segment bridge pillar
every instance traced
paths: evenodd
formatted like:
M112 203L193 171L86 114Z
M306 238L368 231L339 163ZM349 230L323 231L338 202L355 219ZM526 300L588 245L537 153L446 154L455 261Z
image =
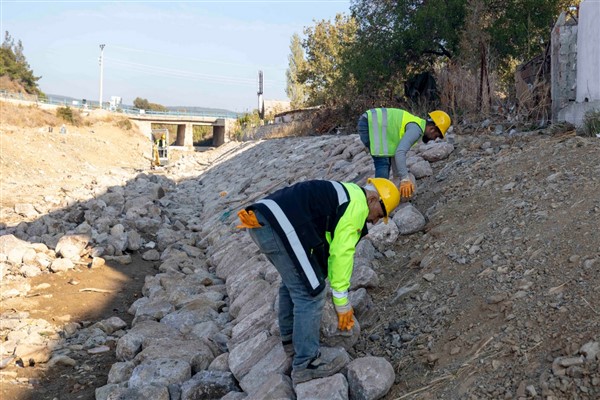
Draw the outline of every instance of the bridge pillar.
M212 146L217 147L225 143L225 127L223 126L213 125L213 141Z
M184 146L185 140L186 131L186 127L185 124L178 124L177 127L177 136L174 145L179 146Z
M188 148L193 149L193 124L191 123L186 123L185 128L185 137L184 146Z
M192 123L187 123L183 124L177 124L177 140L175 145L179 146L183 146L189 148L193 148L193 127Z

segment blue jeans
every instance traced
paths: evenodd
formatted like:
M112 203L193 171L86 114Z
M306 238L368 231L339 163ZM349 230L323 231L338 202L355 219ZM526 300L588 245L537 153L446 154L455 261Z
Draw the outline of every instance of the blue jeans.
M391 157L384 157L372 156L375 169L375 177L380 177L384 178L389 179L391 163ZM370 144L369 131L368 120L367 116L364 114L358 120L357 129L360 139L370 152Z
M255 210L256 218L263 227L248 229L250 236L264 254L275 267L283 279L279 289L279 313L278 317L281 337L282 342L292 339L295 353L293 364L293 369L304 369L310 361L318 355L320 345L319 340L321 319L327 290L323 290L318 294L312 297L301 279L298 271L284 246L280 237L261 213Z

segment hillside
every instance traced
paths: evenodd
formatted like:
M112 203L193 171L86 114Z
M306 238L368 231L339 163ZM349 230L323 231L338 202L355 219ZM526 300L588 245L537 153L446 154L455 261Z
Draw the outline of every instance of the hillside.
M81 114L79 127L65 122L66 134L59 133L64 121L56 117L56 112L4 102L0 102L0 122L2 129L2 135L0 161L2 191L0 205L11 207L18 203L29 203L42 199L46 196L54 196L61 191L75 191L82 182L92 182L95 176L101 175L111 172L143 170L149 166L149 161L143 157L150 157L151 145L145 137L135 130L119 129L119 122L125 118L100 112Z
M281 390L293 398L283 372L288 361L277 352L277 327L274 309L278 275L260 255L246 233L236 230L235 213L241 206L287 184L308 179L330 179L363 183L372 171L371 161L355 135L305 137L231 143L210 151L184 154L166 170L149 171L145 139L102 118L83 128L71 127L61 136L52 119L28 123L2 120L2 235L15 235L27 243L45 239L51 249L43 251L52 263L60 258L53 246L67 232L90 233L91 239L77 255L80 264L58 273L41 266L35 276L28 276L26 256L19 262L2 246L2 314L3 360L9 360L1 372L3 397L25 399L61 399L122 397L181 398L260 398L261 390ZM330 331L332 309L326 310L322 333L325 341L344 344L354 361L376 357L386 359L396 375L383 399L490 399L513 398L594 399L600 397L600 196L599 139L545 131L492 134L482 127L456 127L451 152L440 159L425 155L433 147L421 146L414 157L427 157L432 172L418 180L418 194L411 204L426 220L417 233L404 233L399 214L389 225L378 224L362 242L351 290L360 328L347 338ZM6 351L24 333L42 336L36 348L52 348L53 354L27 368L18 367ZM36 110L11 109L11 114L40 116ZM169 359L168 373L156 366L156 360ZM224 390L220 396L209 397L208 386ZM357 383L340 374L335 382ZM88 269L100 257L107 264ZM99 292L79 292L84 288L104 289Z

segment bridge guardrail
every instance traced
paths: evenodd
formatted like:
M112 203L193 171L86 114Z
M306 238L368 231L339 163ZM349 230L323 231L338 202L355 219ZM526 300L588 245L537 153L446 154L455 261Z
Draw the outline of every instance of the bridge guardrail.
M232 119L238 119L238 114L233 112L207 111L176 111L172 110L166 111L141 110L137 108L125 107L120 107L116 109L110 109L106 108L107 111L118 113L122 113L130 115L155 115L178 116L191 116L210 117ZM74 108L87 108L91 109L98 108L97 103L88 102L85 106L80 102L76 105L73 104L73 100L69 100L62 98L57 98L50 96L41 97L36 95L9 92L5 90L0 90L0 98L12 99L47 104L67 106Z
M209 117L222 118L237 119L238 115L239 114L233 113L214 112L208 111L204 112L194 111L164 111L142 110L135 108L120 108L119 110L123 113L129 114L142 115L154 115L177 116L192 116Z

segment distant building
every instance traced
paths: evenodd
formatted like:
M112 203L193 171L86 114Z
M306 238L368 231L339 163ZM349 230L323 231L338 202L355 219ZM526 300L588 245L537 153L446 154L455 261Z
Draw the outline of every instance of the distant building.
M122 104L122 98L119 96L112 96L111 95L109 104L109 108L111 111L115 111L121 108Z

